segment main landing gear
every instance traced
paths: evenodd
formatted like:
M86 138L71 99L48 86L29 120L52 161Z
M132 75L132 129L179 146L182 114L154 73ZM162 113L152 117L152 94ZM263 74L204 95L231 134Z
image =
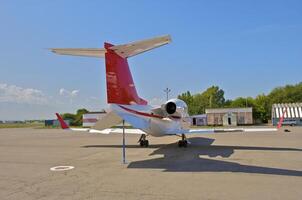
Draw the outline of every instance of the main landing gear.
M186 138L185 134L183 134L181 135L182 139L178 141L178 146L181 147L187 147L188 142Z
M144 134L142 134L138 142L139 142L141 147L148 147L149 146L149 142L150 141L146 140L146 135Z

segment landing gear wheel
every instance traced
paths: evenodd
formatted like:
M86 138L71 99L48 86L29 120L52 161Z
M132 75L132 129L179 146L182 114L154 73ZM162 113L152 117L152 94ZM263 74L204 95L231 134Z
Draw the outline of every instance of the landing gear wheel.
M145 140L145 147L148 147L149 145L149 141L147 140Z
M147 140L141 140L140 142L140 146L143 147L148 147L149 145L149 141Z
M150 141L146 140L146 135L144 134L142 134L138 141L139 142L141 147L148 147L149 146L149 142Z
M187 147L188 142L187 142L185 134L182 134L181 136L182 138L183 139L178 141L178 146L181 147Z
M182 147L182 140L179 140L178 142L178 146L181 147Z
M183 144L183 148L184 146L186 148L188 143L187 140L184 140Z
M188 143L187 140L179 140L178 142L178 146L181 147L185 147L186 148Z

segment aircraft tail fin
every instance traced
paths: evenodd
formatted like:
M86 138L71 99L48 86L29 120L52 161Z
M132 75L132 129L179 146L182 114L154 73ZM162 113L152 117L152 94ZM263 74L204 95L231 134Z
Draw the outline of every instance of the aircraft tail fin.
M104 47L106 50L105 56L106 68L107 94L107 102L110 103L129 105L135 104L140 105L146 105L147 101L139 97L136 90L128 64L127 58L147 51L152 49L169 43L171 40L170 35L165 35L167 36L158 37L122 45L113 45L109 43L105 43Z
M65 122L61 116L57 113L56 114L56 115L62 129L69 129L69 127Z
M58 54L67 55L79 56L98 57L105 57L106 69L107 93L107 102L109 103L129 105L136 104L141 105L145 105L148 103L146 101L138 96L132 77L129 67L127 59L128 58L161 46L170 43L171 39L169 35L164 35L166 36L162 36L121 45L113 45L109 43L104 43L104 48L55 48L51 49L51 51Z
M106 42L104 45L107 51L105 54L106 71L107 93L107 102L109 103L120 104L130 105L132 104L145 105L148 103L139 97L137 93L128 63L127 58L123 58L114 51L109 48L114 46Z

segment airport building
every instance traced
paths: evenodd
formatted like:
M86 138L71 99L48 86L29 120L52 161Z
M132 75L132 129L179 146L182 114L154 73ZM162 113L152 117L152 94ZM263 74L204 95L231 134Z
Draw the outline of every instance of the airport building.
M283 125L302 125L302 103L286 103L284 104L273 104L272 107L272 123L273 125L277 125L279 121L283 114L284 112L284 118Z
M205 114L202 114L198 115L194 115L190 116L191 120L191 125L194 126L203 126L207 125L207 115Z
M253 124L253 114L251 106L246 108L223 108L207 109L205 110L207 117L207 124L216 126L217 125L230 126L245 125L249 125Z
M81 126L86 127L90 127L94 126L96 122L104 116L106 115L106 111L104 110L97 112L91 112L84 114L83 115L83 125Z

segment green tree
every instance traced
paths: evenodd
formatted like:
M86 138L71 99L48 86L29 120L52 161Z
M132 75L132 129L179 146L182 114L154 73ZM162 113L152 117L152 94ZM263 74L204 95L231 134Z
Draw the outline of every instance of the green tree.
M74 114L70 113L64 113L62 116L63 119L65 120L69 120L70 121L70 125L74 126L72 125L74 125L74 120L75 122L76 116Z
M184 93L183 93L179 95L178 94L178 99L180 99L184 101L188 106L188 111L190 114L195 113L193 105L193 101L194 101L193 97L189 91L188 91Z
M270 92L268 96L271 104L276 103L289 103L302 102L302 81L301 83L294 85L287 85L284 87L278 87L274 89Z
M205 113L205 109L208 108L216 108L224 106L225 100L224 95L224 91L217 86L211 86L213 87L209 87L206 91L193 95L188 91L178 96L179 99L181 99L187 103L189 109L189 113L190 115L199 114Z
M253 111L254 119L259 120L262 122L267 123L270 118L270 114L271 108L272 105L270 104L269 99L266 95L262 94L260 95L258 95L254 100Z
M76 126L81 126L83 122L83 117L82 119L83 114L88 113L89 111L83 108L84 109L78 109L76 115L76 117L74 123Z
M249 107L252 103L252 98L247 97L249 98L247 98L239 97L231 101L230 105L228 106L230 107L234 107L238 108Z
M90 112L89 111L85 109L78 109L76 113L77 114L68 113L64 113L62 116L62 117L64 120L68 120L70 121L70 125L75 126L81 126L83 121L82 122L82 118L83 114Z

